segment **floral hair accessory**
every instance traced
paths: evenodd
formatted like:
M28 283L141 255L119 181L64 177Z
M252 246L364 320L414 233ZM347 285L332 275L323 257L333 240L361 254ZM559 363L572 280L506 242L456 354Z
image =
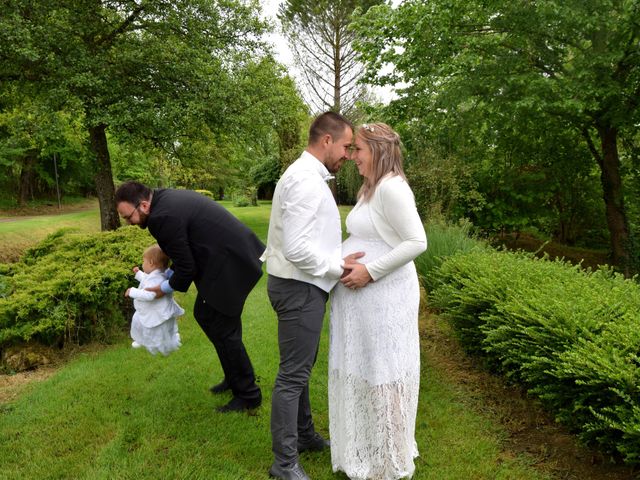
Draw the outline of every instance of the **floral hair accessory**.
M375 130L373 126L369 126L371 125L365 123L365 124L362 125L362 129L363 128L368 131L373 133Z

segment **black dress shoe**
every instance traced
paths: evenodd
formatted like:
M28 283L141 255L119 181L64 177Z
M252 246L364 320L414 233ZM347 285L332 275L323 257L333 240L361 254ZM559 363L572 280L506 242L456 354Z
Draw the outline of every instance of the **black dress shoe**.
M303 469L299 463L295 463L292 467L284 468L277 465L272 465L269 471L269 476L285 480L310 480L310 478Z
M313 436L309 439L305 440L299 440L297 446L298 453L301 453L305 451L311 451L318 452L330 447L330 441L325 439L319 434L316 431Z
M251 401L235 397L224 405L216 408L216 411L222 413L235 412L239 412L258 408L261 404L261 398Z
M225 378L223 381L213 386L209 389L212 394L219 394L224 392L228 390L230 390L230 386Z

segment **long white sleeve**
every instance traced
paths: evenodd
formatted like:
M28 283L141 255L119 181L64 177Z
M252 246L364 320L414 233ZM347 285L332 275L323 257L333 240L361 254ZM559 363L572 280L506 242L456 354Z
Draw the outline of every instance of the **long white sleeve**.
M129 296L134 299L145 301L153 301L156 297L155 292L150 291L133 287L129 291Z
M135 274L135 278L138 282L142 282L141 283L145 281L147 277L147 274L141 269L139 269Z
M377 280L403 265L411 261L427 249L427 240L424 228L416 208L413 194L407 183L398 177L394 177L386 181L382 181L377 187L378 191L374 195L371 205L375 212L372 216L376 229L386 242L390 244L393 248L390 252L370 263L366 267L373 279Z

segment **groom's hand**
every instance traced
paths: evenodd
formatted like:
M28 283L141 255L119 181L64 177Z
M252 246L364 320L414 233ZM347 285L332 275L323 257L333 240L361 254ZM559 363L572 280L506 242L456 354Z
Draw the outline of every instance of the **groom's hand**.
M349 274L353 268L352 265L359 264L356 260L364 256L366 252L356 252L351 254L344 257L343 260L344 265L343 266L343 272L340 278L343 278Z
M372 279L365 265L356 262L356 263L345 264L345 272L350 271L347 275L343 276L340 281L348 288L352 289L361 288L367 285Z

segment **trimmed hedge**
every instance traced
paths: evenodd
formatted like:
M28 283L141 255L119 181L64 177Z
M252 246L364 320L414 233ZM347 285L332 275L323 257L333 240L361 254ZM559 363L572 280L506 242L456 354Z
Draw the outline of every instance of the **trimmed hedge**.
M148 232L135 227L126 227L115 231L89 235L73 233L68 230L61 230L49 236L39 244L25 253L19 262L10 264L0 264L0 350L10 345L25 343L31 340L50 346L71 342L79 344L94 340L107 341L115 334L119 333L128 324L131 302L122 295L132 281L131 267L140 264L143 248L155 242Z
M590 272L563 262L536 258L529 254L489 250L476 250L447 257L434 276L435 287L430 294L431 306L450 316L464 347L470 352L484 356L493 369L524 385L531 394L540 398L557 419L577 432L585 443L599 446L606 454L621 455L627 464L640 464L640 285L606 269Z

